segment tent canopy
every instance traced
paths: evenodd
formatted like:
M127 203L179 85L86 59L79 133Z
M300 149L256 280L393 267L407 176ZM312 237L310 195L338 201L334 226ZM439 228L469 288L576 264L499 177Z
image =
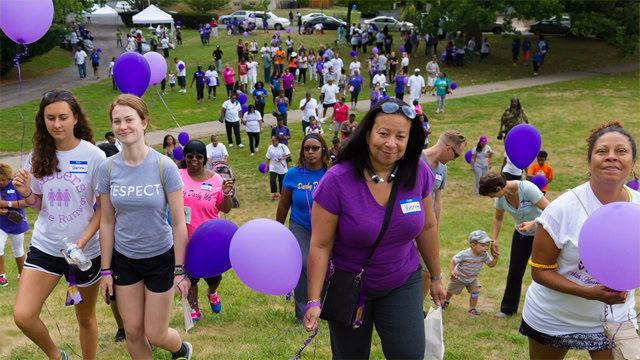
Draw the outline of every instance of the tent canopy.
M132 17L133 23L136 24L152 24L169 23L173 24L174 21L171 15L163 11L154 5L150 5L145 9Z
M99 17L115 17L119 16L119 15L116 10L112 8L107 5L102 6L102 7L96 4L95 4L91 10L87 13L86 11L83 15L86 16L98 18Z

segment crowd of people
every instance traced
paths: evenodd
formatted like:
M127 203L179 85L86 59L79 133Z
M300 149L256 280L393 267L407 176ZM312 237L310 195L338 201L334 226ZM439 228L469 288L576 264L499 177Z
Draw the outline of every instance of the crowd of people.
M217 65L198 66L190 85L196 84L198 105L204 101L205 87L215 100L219 69L228 94L218 119L226 125L227 146L213 134L208 145L193 139L182 148L170 134L163 139L163 155L145 144L144 135L152 122L145 101L129 94L116 96L108 110L112 131L106 134L107 143L97 148L90 122L73 94L60 88L43 94L35 120L34 146L23 169L17 171L0 162L0 252L9 236L20 277L13 318L21 331L51 359L70 358L54 342L40 316L41 308L63 275L83 301L74 304L83 358L96 358L98 338L96 303L99 295L110 305L119 330L115 340L125 340L131 358L151 358L151 345L170 352L175 359L190 359L195 348L168 324L175 292L188 299L193 322L204 317L198 301L198 279L184 269L186 246L197 226L234 208L234 180L215 172L215 164L229 162L227 147L244 148L240 125L245 125L251 156L259 153L266 101L272 101L277 125L272 127L264 158L277 222L288 224L302 251L302 273L294 292L296 321L314 332L320 318L328 318L334 358L369 358L374 325L386 358L423 358L425 345L424 301L429 293L435 304L446 310L465 287L470 295L468 313L479 316L480 272L483 264L495 268L501 255L498 241L505 210L515 221L504 296L497 317L516 316L520 301L522 284L527 264L531 265L533 281L526 294L519 332L528 337L531 359L563 358L569 349L588 350L593 358L605 358L613 345L602 330L601 317L621 323L636 317L634 292L616 292L594 282L583 267L578 254L578 232L590 213L615 200L640 204L640 194L625 186L636 161L636 141L620 123L612 122L593 128L586 142L590 179L551 202L545 196L554 174L543 150L528 169L517 169L506 155L498 172L490 172L490 160L497 156L485 135L473 142L454 129L442 131L433 145L427 141L432 129L420 103L421 94L437 95L436 113L444 112L445 98L452 88L435 55L426 67L427 82L417 67L409 78L409 59L418 47L417 32L404 30L404 49L399 60L387 45L388 30L354 26L343 33L357 51L374 42L379 51L367 60L371 106L358 122L354 111L364 84L361 65L355 55L348 68L333 45L316 50L285 40L286 52L278 35L259 49L257 43L237 41L237 71L227 62L221 70L223 53L217 46L212 55ZM474 177L474 193L493 198L495 211L490 234L478 229L468 234L469 247L457 253L450 261L446 288L440 262L438 238L449 163L464 154L468 142L473 145L469 167ZM323 293L328 271L330 281L350 273L361 281L361 297L347 322L321 308L329 296L340 297L339 291ZM513 98L501 118L498 142L515 126L529 121L518 98ZM58 248L70 238L92 263L86 272L69 265ZM221 275L205 279L207 299L214 314L221 312ZM297 105L292 102L297 83L305 83L308 69L311 80L318 79L319 100L309 91ZM299 109L303 138L298 149L292 149L289 111ZM177 57L168 81L186 92L186 64ZM23 245L28 226L23 209L29 207L38 212L26 258ZM527 180L541 173L548 181L542 190ZM0 286L7 285L3 252L0 256ZM437 51L437 37L426 34L425 43ZM639 350L634 341L620 337L615 346L629 343L634 352ZM262 62L265 81L257 81L258 58ZM395 83L395 97L386 96L388 83ZM201 28L201 36L214 31L210 24ZM254 100L243 111L241 97ZM475 44L466 44L470 62ZM345 92L352 94L349 108ZM609 304L611 313L601 312Z

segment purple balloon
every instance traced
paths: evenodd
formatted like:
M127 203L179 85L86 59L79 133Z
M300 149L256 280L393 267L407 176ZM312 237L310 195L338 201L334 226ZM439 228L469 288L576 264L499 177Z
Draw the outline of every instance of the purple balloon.
M451 89L455 90L457 87L457 82L453 82L452 84L451 82Z
M177 25L181 25L181 21L179 19L177 22Z
M234 272L243 283L255 291L270 295L285 295L291 292L297 284L301 273L302 265L302 256L300 248L296 239L289 229L277 221L269 219L254 219L241 226L233 237L229 251L229 255Z
M285 31L286 33L290 33L291 31L291 30L288 26Z
M245 104L248 98L248 96L246 94L242 93L238 96L238 101L243 105Z
M243 117L244 115L248 110L248 107L245 103L245 105L242 105L241 109L242 113Z
M245 31L243 34L243 35L245 38L248 37L248 32Z
M377 31L377 25L376 24L372 24L372 29L375 31Z
M403 81L405 85L406 86L407 86L409 81L409 77L405 76L404 77Z
M373 47L372 49L372 53L376 55L378 54L378 49L377 47Z
M633 179L628 182L627 183L626 185L630 188L636 191L638 191L639 187L640 187L640 183L635 179Z
M374 68L371 72L371 74L375 76L376 74L377 76L377 70L375 69Z
M97 48L97 52L101 52L101 48Z
M136 52L128 52L122 54L116 59L113 70L113 75L115 83L122 93L127 93L142 97L146 90L150 82L151 74L151 70L148 62L143 56Z
M548 181L547 180L545 176L541 174L538 174L534 176L530 181L535 184L538 188L542 190L547 184Z
M5 34L13 41L19 44L29 44L38 40L47 33L52 23L54 12L54 8L52 0L2 0L0 3L0 27Z
M256 17L255 13L251 13L250 16L251 18L255 18Z
M472 154L473 156L472 150L468 150L465 154L464 157L466 161L466 162L470 164L472 159Z
M405 52L405 47L404 46L400 46L399 50L401 53Z
M190 138L188 133L183 131L179 133L178 138L179 143L183 146L187 146L186 145L189 141Z
M585 271L579 271L581 280L585 282L593 278L608 288L618 291L626 291L640 287L640 229L637 225L640 212L640 206L630 202L614 202L603 206L592 213L585 221L580 231L578 244L580 259L585 267Z
M267 163L263 162L259 164L258 168L259 172L265 174L267 170L266 165L266 164Z
M239 227L229 220L217 218L209 220L203 223L193 232L186 249L185 266L189 274L198 278L204 278L216 276L225 272L231 268L231 263L229 257L229 249L233 236Z
M273 45L277 44L277 40L276 39L272 39L271 42L272 46Z
M150 85L157 85L165 78L167 70L167 65L166 61L162 55L157 52L147 52L143 56L149 64L151 74L150 75Z
M323 70L323 63L318 62L316 65L316 69L319 73L320 72Z
M350 54L351 57L355 57L357 54L358 53L354 50L352 50L351 49Z
M180 69L178 70L182 70L180 71L184 70L185 66L184 64L179 64L178 68Z
M536 159L541 147L541 138L540 134L536 128L529 124L519 124L511 129L508 133L505 140L505 149L509 158L516 167L520 169L525 169Z
M280 37L280 32L278 31L275 32L276 37Z
M175 159L176 160L182 160L184 155L183 148L179 146L175 146L173 152L173 156Z

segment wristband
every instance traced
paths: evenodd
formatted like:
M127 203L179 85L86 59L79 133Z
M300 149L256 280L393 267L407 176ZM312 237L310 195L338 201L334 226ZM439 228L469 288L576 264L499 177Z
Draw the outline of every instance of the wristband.
M175 266L176 269L181 268L179 269L184 269L184 265L175 265Z
M11 201L7 201L7 208L11 208L12 206L12 202Z
M430 276L430 280L442 280L443 278L442 272L440 275L436 276Z
M186 274L185 270L180 268L176 268L174 271L174 277L177 276L181 276L179 275L185 276Z
M106 275L112 276L113 274L113 272L111 271L101 271L100 274L102 276L108 276Z
M317 299L313 299L308 301L307 304L308 305L314 303L320 303L321 301L321 299L319 298Z
M321 304L318 302L314 302L309 304L308 303L305 307L305 310L308 310L313 307L321 307Z
M100 270L101 272L103 271L107 272L105 271L112 271L112 268L101 268Z

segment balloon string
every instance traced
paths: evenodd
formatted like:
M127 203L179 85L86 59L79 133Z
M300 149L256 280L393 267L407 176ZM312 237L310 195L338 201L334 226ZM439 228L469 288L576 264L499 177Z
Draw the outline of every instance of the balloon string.
M20 103L18 103L18 111L22 121L22 132L20 146L20 168L22 168L23 162L23 157L25 130L26 125L25 123L25 119L21 110ZM23 43L24 49L24 53L19 53L14 57L13 61L18 70L19 84L19 98L21 98L21 71L20 67L19 60L21 56L25 56L28 52L27 46Z
M294 356L288 360L297 360L301 358L302 353L318 334L318 328L316 328L313 334L308 337L303 344L303 345ZM304 327L300 327L296 328L293 328L285 331L277 335L272 339L271 344L280 337L292 332L305 330ZM297 308L303 312L304 312L304 308L300 304L293 296L292 291L286 295L286 301L290 301L292 298ZM276 355L272 353L272 355ZM315 359L315 353L314 356Z
M153 110L154 106L154 98L153 100L152 92L150 92L149 95L151 99L151 107Z
M168 107L162 96L156 86L155 88L157 94L161 100L165 107L167 111L174 121L180 130L181 131L183 131L182 127L180 125L175 118Z

